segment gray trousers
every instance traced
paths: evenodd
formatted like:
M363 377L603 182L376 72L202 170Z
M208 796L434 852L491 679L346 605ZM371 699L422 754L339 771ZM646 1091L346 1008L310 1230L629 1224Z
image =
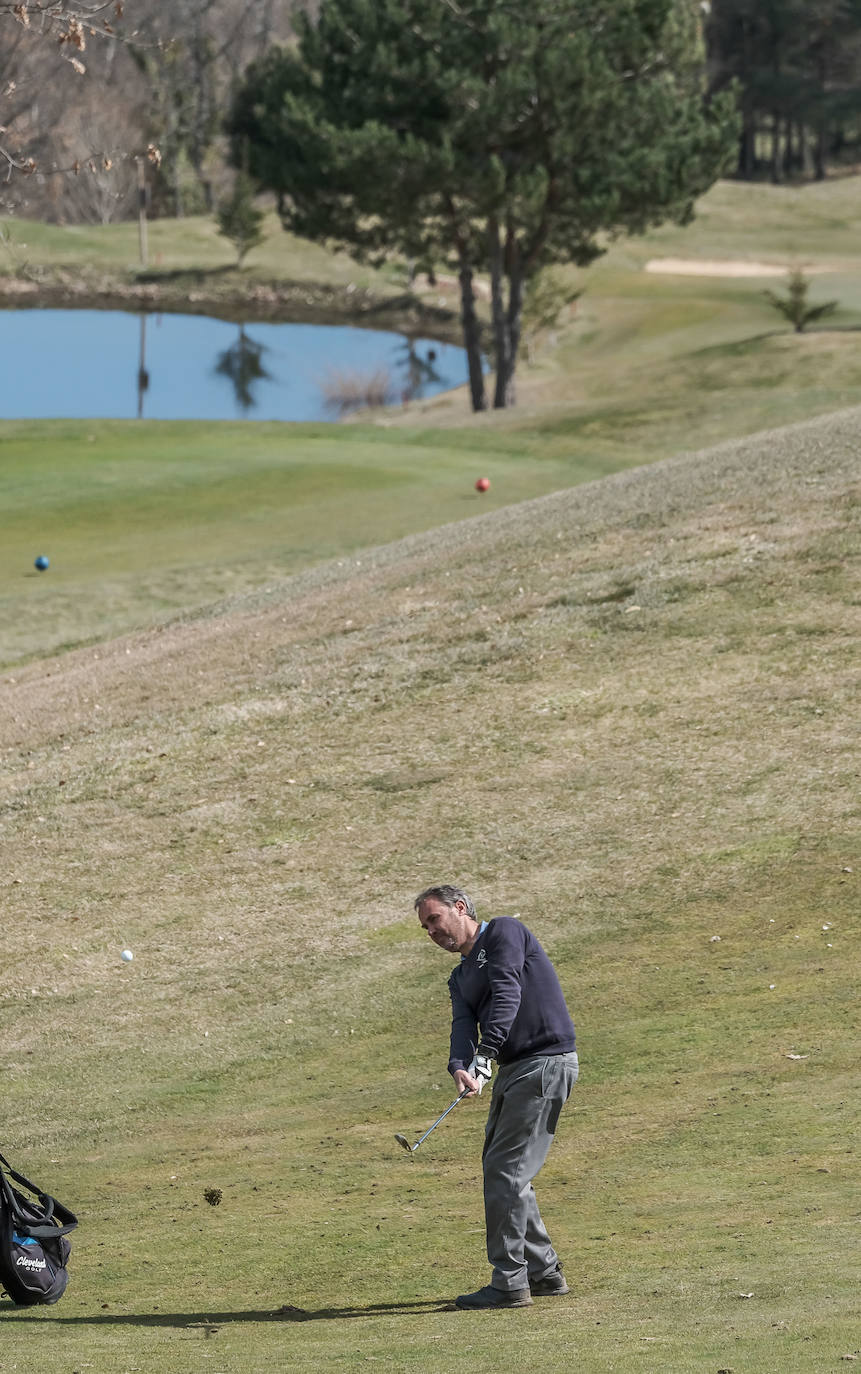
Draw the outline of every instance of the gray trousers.
M492 1286L504 1290L522 1288L553 1271L559 1262L539 1213L532 1182L545 1161L562 1108L578 1078L578 1057L574 1052L565 1055L531 1057L500 1067L494 1084L483 1154L484 1192L488 1259L493 1267Z

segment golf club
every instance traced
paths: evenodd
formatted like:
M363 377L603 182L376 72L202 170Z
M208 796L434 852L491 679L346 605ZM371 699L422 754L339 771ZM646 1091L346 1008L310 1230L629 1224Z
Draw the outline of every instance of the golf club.
M467 1087L448 1107L415 1144L411 1145L405 1136L399 1132L395 1134L396 1141L408 1152L413 1153L442 1121L472 1090Z

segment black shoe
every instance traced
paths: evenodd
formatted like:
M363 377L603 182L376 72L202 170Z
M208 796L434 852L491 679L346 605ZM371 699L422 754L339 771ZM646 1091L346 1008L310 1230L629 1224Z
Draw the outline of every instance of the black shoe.
M556 1296L561 1296L569 1293L569 1288L561 1268L557 1268L539 1279L530 1279L530 1291L533 1297Z
M458 1296L455 1300L455 1306L461 1309L474 1310L480 1309L524 1307L532 1304L532 1298L529 1287L510 1290L504 1290L488 1285L472 1293Z

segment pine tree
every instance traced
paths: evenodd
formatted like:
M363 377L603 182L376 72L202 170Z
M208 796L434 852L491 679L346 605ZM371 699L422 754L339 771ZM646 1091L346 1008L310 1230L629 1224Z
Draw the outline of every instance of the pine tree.
M585 265L598 256L608 233L643 230L666 219L686 221L694 200L723 171L735 143L735 116L729 96L704 108L702 51L694 0L529 0L322 0L317 17L302 22L298 49L275 51L249 70L228 122L237 159L247 138L251 169L281 200L283 224L294 233L339 245L358 257L382 257L393 251L458 273L473 406L481 410L486 403L473 280L477 271L490 274L496 407L512 404L525 284L545 265L566 262Z
M779 296L774 292L769 290L764 293L770 304L775 308L793 325L795 332L800 333L810 324L831 314L838 308L838 302L832 301L817 305L810 305L807 300L810 283L800 266L791 270L788 275L785 296Z
M231 194L221 202L217 211L218 232L232 243L237 253L237 265L240 269L248 253L262 242L265 236L262 229L264 213L254 205L255 184L247 171L240 169L236 174Z
M823 178L836 146L848 134L858 140L861 129L861 0L711 0L707 31L712 91L725 89L731 81L738 84L743 123L737 162L738 175L748 180L765 171L774 182L812 170L818 180Z

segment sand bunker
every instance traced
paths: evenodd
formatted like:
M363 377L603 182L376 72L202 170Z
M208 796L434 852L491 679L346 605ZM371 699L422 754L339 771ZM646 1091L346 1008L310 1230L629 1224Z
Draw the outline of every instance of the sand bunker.
M645 266L646 271L656 273L724 277L785 277L792 268L785 266L748 261L663 258L648 261ZM811 274L824 269L805 266L805 274Z

